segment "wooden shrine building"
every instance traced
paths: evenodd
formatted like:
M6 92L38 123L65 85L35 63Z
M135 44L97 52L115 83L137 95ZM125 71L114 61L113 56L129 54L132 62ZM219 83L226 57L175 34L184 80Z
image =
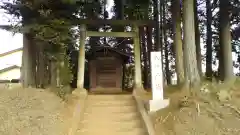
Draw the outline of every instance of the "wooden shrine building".
M123 86L122 81L123 83L123 66L129 59L130 55L127 54L116 49L109 47L100 47L92 51L85 55L88 60L89 66L88 64L89 69L89 73L90 89L91 92L97 92L101 91L108 92L117 92L122 91Z

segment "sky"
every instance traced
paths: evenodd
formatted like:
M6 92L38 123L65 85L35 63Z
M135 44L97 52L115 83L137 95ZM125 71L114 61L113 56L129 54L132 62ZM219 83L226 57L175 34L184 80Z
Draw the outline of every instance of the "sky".
M0 36L1 40L0 45L0 53L2 53L18 48L22 47L23 43L22 38L22 34L16 33L18 34L13 35L13 33L11 32L5 31L7 30L1 30L0 28ZM8 21L11 19L11 18L12 17L4 13L4 11L0 9L0 25L5 25L10 24L12 23Z

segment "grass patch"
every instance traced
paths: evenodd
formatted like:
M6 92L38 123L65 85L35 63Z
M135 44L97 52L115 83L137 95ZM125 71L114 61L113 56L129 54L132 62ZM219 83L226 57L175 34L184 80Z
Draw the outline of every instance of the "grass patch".
M73 89L69 87L71 86L63 86L65 87L61 87L55 88L57 87L53 88L50 88L50 91L54 93L63 100L65 101L67 96L67 95L71 94L72 90Z

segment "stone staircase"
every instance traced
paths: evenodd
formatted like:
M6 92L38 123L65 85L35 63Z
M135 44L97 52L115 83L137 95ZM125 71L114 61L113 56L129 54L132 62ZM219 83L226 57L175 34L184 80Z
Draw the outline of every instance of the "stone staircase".
M145 128L140 114L137 110L137 107L135 101L132 96L133 95L89 95L87 99L86 104L85 110L82 118L79 124L77 132L77 135L148 135Z

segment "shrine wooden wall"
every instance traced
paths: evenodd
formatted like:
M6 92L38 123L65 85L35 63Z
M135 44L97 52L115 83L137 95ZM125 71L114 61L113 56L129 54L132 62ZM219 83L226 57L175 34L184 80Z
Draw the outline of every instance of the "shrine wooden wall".
M122 89L122 82L123 68L122 70L123 60L118 55L113 53L113 54L110 55L110 54L104 56L102 53L99 53L96 58L90 60L89 63L89 67L90 85L90 90L92 90L98 88L110 88L117 89L115 88Z

